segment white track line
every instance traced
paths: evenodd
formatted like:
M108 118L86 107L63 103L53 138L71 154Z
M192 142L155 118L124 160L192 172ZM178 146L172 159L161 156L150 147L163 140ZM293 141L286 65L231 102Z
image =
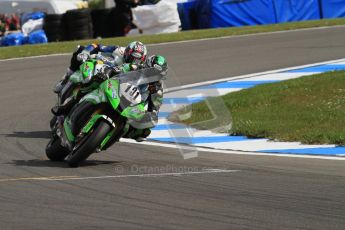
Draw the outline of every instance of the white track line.
M73 53L64 53L60 54L56 54L42 55L35 56L25 57L13 58L0 60L0 62L14 61L18 60L33 59L44 58L48 57L63 56L71 55ZM0 48L1 50L1 46Z
M196 87L200 86L209 85L222 82L231 81L250 78L263 75L273 74L281 72L284 72L296 69L300 69L307 68L315 66L330 64L333 64L345 61L345 58L341 59L337 59L323 62L319 62L317 63L291 67L279 69L256 73L250 74L231 77L228 77L215 80L206 81L204 82L194 83L186 85L173 87L166 89L166 93L174 91Z
M56 177L52 177L20 178L0 179L0 182L24 181L61 181L78 180L82 180L103 179L123 178L142 177L163 177L174 176L193 175L206 174L227 173L232 173L240 171L241 170L234 170L212 169L207 169L209 170L201 171L183 172L177 173L179 172L173 173L167 173L145 174L140 174L118 175L105 176L89 177L77 177L79 176L71 177L61 177L63 178Z
M164 45L164 46L168 45L181 44L186 43L199 42L215 40L230 39L247 37L258 36L270 35L286 33L290 33L304 31L319 30L335 28L341 28L345 27L345 25L339 25L335 26L330 26L318 27L310 28L298 29L288 30L269 32L256 33L241 35L233 35L220 37L210 38L206 38L198 39L183 41L168 42L152 44L148 44L147 46L150 47L159 46ZM57 56L62 56L71 55L71 53L64 53L60 54L56 54L42 55L30 57L12 58L8 59L0 60L0 62L11 61L15 60L28 59L41 58Z
M147 141L141 142L136 142L135 140L125 139L122 138L120 142L153 146L156 146L168 148L173 148L177 150L179 149L186 150L193 152L197 151L198 152L220 153L223 154L241 155L256 156L262 156L269 157L273 156L278 157L301 158L310 159L335 160L341 161L345 161L345 157L339 156L333 156L311 155L299 155L285 154L269 153L253 152L230 150L224 150L211 148L201 147L183 145L179 145L174 143L164 143Z

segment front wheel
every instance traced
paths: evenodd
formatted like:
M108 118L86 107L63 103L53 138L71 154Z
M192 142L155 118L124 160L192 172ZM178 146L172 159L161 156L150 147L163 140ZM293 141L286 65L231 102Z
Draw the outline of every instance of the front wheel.
M56 137L52 137L52 138L48 144L47 143L46 152L46 156L52 161L64 161L64 160L69 153L69 150L61 145L61 141L60 138Z
M112 127L106 122L102 119L100 122L96 124L94 130L86 136L79 142L83 143L78 147L76 151L68 156L67 161L68 165L71 167L78 167L80 163L88 158L91 154L95 152L107 135L111 130Z

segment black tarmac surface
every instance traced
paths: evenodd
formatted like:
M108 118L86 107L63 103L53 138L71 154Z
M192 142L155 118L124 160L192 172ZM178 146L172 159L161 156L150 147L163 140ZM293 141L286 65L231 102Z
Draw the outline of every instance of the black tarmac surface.
M0 120L0 229L190 229L340 229L345 229L345 161L264 156L230 155L207 152L200 153L198 158L184 160L176 149L124 143L118 143L108 151L93 156L82 167L75 169L68 168L64 163L54 163L47 160L44 151L49 138L50 108L55 101L51 88L64 72L68 63L68 56L58 56L22 60L0 61ZM212 40L160 45L149 47L152 52L166 55L179 83L186 84L324 61L345 57L345 27L330 28ZM215 172L209 169L235 170L236 171ZM177 85L174 79L169 86ZM168 173L185 173L172 175Z

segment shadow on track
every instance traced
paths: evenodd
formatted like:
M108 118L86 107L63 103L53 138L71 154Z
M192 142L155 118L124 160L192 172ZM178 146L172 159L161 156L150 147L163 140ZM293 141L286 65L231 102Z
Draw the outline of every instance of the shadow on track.
M51 131L34 131L30 132L15 132L12 134L1 134L7 137L24 138L37 138L46 139L50 139L51 135Z
M69 168L69 166L64 162L54 162L47 160L34 159L30 160L13 160L13 161L6 164L10 164L18 166L41 167L48 167L65 168ZM89 160L82 163L81 163L79 167L96 166L103 165L107 165L114 164L114 165L122 163L123 162L117 161L107 161L93 160Z

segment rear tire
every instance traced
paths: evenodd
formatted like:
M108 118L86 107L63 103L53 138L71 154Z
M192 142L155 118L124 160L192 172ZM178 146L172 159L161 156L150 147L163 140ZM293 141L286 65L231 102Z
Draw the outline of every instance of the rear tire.
M93 36L93 31L92 24L91 13L90 9L78 9L76 10L70 10L65 13L65 22L68 36L68 40L75 40L92 38Z
M61 145L61 140L57 137L52 137L52 138L48 144L47 143L46 152L46 156L52 161L64 161L64 160L69 153L69 150Z
M63 20L63 15L59 14L47 14L44 19L43 28L44 32L45 31L49 42L60 41L62 41L64 38L65 30Z
M100 121L100 122L95 125L95 127L92 132L85 137L83 138L85 139L80 141L84 143L75 151L75 152L68 156L67 161L68 165L71 167L78 167L81 162L87 159L90 155L96 151L97 147L99 147L102 142L106 136L111 130L112 128L108 123L103 120Z

